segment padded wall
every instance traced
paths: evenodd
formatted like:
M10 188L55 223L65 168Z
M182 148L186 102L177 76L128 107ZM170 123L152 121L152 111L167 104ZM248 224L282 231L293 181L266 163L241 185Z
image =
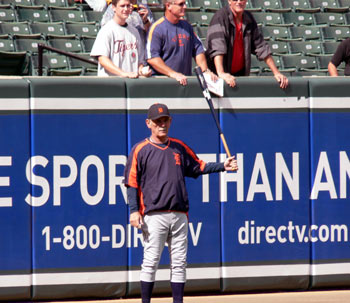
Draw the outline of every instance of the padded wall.
M220 187L223 198L221 203L222 221L222 263L223 291L241 291L255 289L307 289L309 282L309 245L304 227L309 225L309 201L308 197L309 181L308 167L309 163L309 133L308 86L305 80L292 79L289 88L284 91L280 89L275 79L261 79L252 87L250 78L238 79L236 89L226 91L224 99L218 101L222 126L228 143L239 162L239 172L227 174Z
M163 102L169 106L173 119L170 136L182 139L205 161L224 161L225 154L213 119L196 79L191 78L185 88L172 79L148 79L122 80L118 78L73 77L69 78L30 78L13 78L0 80L0 137L2 141L0 156L0 256L0 301L133 296L139 294L139 274L142 257L142 241L140 233L128 224L128 209L122 179L125 161L132 146L149 135L145 122L147 109L154 102ZM331 79L291 78L288 90L281 90L274 78L239 78L235 89L225 86L225 98L212 98L231 153L237 156L240 168L238 172L217 174L186 180L190 199L188 263L186 293L300 289L349 286L349 249L348 198L350 170L348 130L350 122L348 78ZM170 294L168 265L169 257L165 248L157 278L155 293Z
M72 297L118 297L126 294L127 272L127 205L121 189L125 187L121 184L126 156L126 103L124 82L116 79L106 79L102 81L86 78L70 79L39 78L31 79L32 137L32 172L34 176L32 184L33 205L33 299L56 299Z
M32 219L31 208L25 200L30 191L30 187L27 181L26 170L26 166L30 157L30 144L29 101L29 85L24 79L1 79L0 84L0 198L0 299L5 301L14 300L23 300L30 298L31 290L31 267L32 245L31 223Z
M310 120L311 138L310 142L311 150L311 186L310 190L311 196L311 222L312 274L312 287L349 287L350 275L349 218L350 207L349 203L350 149L349 135L350 131L350 117L349 80L345 78L330 78L309 81L311 99L310 103L311 111Z

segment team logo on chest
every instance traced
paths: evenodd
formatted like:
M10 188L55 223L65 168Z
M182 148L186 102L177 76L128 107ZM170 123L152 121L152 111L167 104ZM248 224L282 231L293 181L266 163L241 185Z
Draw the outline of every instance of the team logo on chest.
M176 43L177 42L179 46L183 46L186 44L183 42L188 41L189 41L190 37L185 33L181 34L182 33L176 35L176 36L172 38L172 41Z
M129 43L123 40L116 40L115 42L114 40L115 48L114 53L117 54L117 53L121 53L122 56L124 56L125 52L129 50L136 50L137 48L137 42L131 42ZM134 54L134 55L136 59L136 53L135 55L133 51L132 54Z
M177 165L181 165L181 161L180 154L173 152L174 157L175 161L176 166Z

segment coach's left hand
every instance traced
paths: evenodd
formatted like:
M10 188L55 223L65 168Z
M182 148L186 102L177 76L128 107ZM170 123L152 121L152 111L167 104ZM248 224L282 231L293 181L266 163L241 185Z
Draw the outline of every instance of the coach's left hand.
M232 157L227 158L224 163L224 167L226 171L236 171L238 170L237 159L236 161L235 156L230 156Z

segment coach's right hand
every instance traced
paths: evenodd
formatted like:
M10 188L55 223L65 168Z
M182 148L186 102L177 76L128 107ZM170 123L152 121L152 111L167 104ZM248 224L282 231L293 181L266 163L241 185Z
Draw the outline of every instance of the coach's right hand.
M143 223L143 218L141 214L137 211L138 212L134 212L130 214L130 222L131 226L138 228L141 228L141 224L142 226L144 222Z

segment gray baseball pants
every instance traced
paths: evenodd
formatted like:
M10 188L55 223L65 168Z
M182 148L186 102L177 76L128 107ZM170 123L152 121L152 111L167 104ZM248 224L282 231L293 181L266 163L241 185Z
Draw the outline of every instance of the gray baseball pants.
M162 252L166 242L168 245L170 260L171 282L184 283L186 282L187 249L188 219L186 213L174 212L156 212L156 211L145 215L144 220L144 224L142 228L144 241L144 250L143 263L141 269L140 280L147 282L154 282L156 273Z

